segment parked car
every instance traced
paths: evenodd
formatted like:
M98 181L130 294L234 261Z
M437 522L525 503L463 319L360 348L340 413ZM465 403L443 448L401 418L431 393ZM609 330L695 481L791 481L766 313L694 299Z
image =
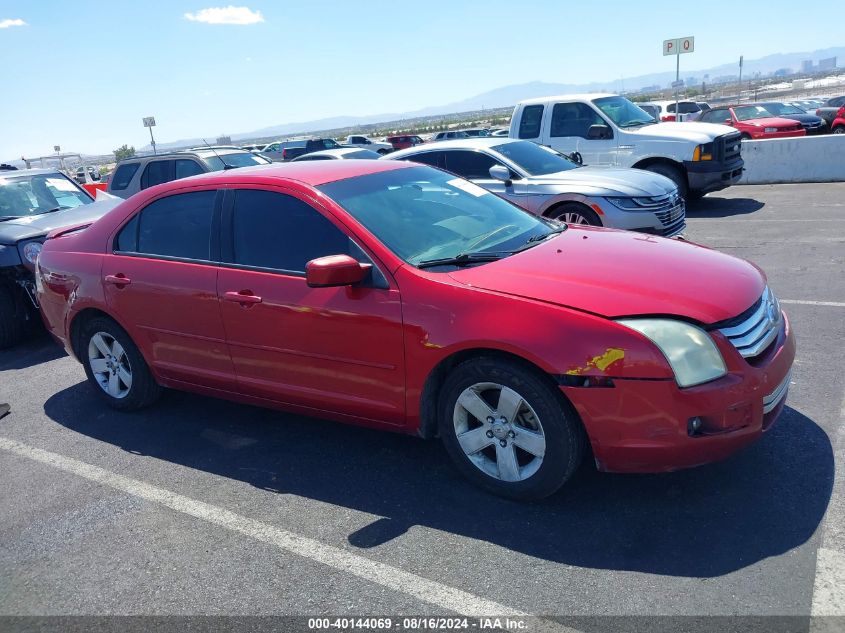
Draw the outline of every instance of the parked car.
M685 227L685 205L673 181L658 174L628 168L584 167L553 150L527 141L496 138L480 138L434 143L393 153L384 159L411 161L444 169L476 184L535 214L576 224L586 224L634 230L670 237L682 233Z
M435 142L444 140L461 139L465 139L470 137L466 132L462 131L441 131L436 133L431 137L430 142Z
M261 153L268 144L250 144L241 146L240 149L251 152L256 153Z
M676 121L676 102L667 100L665 101L658 101L638 103L636 105L645 110L657 120L665 122ZM696 102L686 100L682 100L677 103L678 110L680 111L680 121L696 121L704 109Z
M323 160L369 159L374 160L381 158L383 154L373 151L365 149L360 149L353 147L345 148L318 151L296 157L292 162Z
M270 160L262 156L238 148L234 149L207 149L129 158L118 163L108 183L108 193L123 198L127 198L134 194L151 186L211 171L226 170L239 167L269 164Z
M492 131L490 135L496 137L507 137L509 134L509 129L507 128L501 128L503 129L499 129Z
M267 146L261 154L275 162L283 162L290 161L302 155L327 149L338 149L343 147L333 139L329 138L318 138L316 139L303 139L274 143Z
M153 405L165 386L425 437L439 435L458 470L496 494L519 499L549 496L570 478L586 453L602 471L633 472L671 471L724 458L763 436L783 409L795 353L794 333L759 268L750 263L697 245L627 232L557 224L530 214L471 183L431 167L385 160L317 162L207 174L185 183L169 183L125 201L87 229L57 234L45 243L38 265L40 302L49 330L84 367L89 383L105 404L124 411Z
M845 134L845 107L841 107L837 115L834 119L831 125L831 130L833 134Z
M845 107L845 95L841 96L833 97L824 102L824 105L818 108L815 113L826 121L833 130L833 120L841 116L842 108Z
M731 126L740 132L743 140L799 137L806 135L806 131L800 122L782 117L775 116L760 105L742 104L743 105L720 106L704 113L700 119L701 122L720 123Z
M92 221L117 204L118 200L94 203L92 196L62 172L46 169L4 170L0 182L0 348L6 348L18 343L31 327L39 322L34 273L35 264L48 232L59 227Z
M394 150L391 143L374 141L363 135L348 135L344 144L346 147L353 147L366 150L370 150L381 154L385 154Z
M511 121L510 137L547 145L564 154L579 152L585 164L594 165L642 168L666 176L673 180L684 198L701 196L708 192L724 189L740 179L743 168L739 133L725 126L691 122L682 126L659 123L650 115L625 98L610 94L589 94L546 97L518 102Z
M425 142L419 135L413 135L410 134L406 135L398 135L388 136L386 140L395 150L411 147L422 144Z
M826 122L820 117L816 115L808 113L797 106L780 102L762 102L752 105L758 105L776 117L798 121L804 129L807 135L814 135L824 133L828 131Z
M471 128L462 130L463 133L472 138L479 137L487 137L491 135L490 129L486 128Z

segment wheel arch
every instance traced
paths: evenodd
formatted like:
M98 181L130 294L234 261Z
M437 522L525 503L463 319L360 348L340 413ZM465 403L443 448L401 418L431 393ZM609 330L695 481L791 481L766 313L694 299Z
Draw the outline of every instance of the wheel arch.
M80 350L82 332L85 325L93 319L99 317L103 317L113 321L124 330L127 334L131 338L125 325L113 315L100 308L92 307L86 307L81 310L72 316L68 329L70 347L77 359L81 361L82 356Z
M431 438L437 436L437 411L441 390L450 371L460 364L469 360L484 358L495 358L519 364L540 376L559 396L569 415L585 430L583 423L575 408L565 395L558 389L558 385L552 375L538 364L527 359L523 356L507 351L490 347L474 347L456 351L441 359L430 371L424 383L420 396L419 416L420 420L417 432L422 438Z
M642 159L631 166L634 168L645 170L654 165L661 164L669 166L678 169L686 176L687 171L682 162L667 157L655 156Z

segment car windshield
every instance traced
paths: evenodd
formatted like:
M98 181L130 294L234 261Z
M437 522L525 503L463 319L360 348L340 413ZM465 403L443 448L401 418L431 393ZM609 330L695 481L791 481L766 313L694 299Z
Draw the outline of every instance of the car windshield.
M63 209L73 208L93 202L92 198L88 195L73 182L60 173L49 173L33 175L0 175L0 219L25 216L31 216Z
M550 148L540 146L530 141L517 141L494 146L491 148L515 164L530 176L544 175L579 168L578 164Z
M529 240L549 233L554 227L551 223L532 215L478 186L447 173L427 166L398 169L324 184L318 188L337 202L398 257L415 266L429 260L452 258L465 253L506 253L528 244Z
M592 101L614 124L621 128L626 128L656 123L655 119L641 108L636 105L624 97L615 96L599 98Z
M776 115L799 114L805 114L805 112L799 108L793 105L788 104L768 103L763 106L768 112Z
M269 164L271 161L261 156L247 152L240 152L226 153L218 152L217 155L208 156L203 159L211 171L216 171L223 170L226 166L233 167L242 167Z
M741 106L734 108L734 114L738 121L743 121L760 118L771 117L774 115L765 108L761 106Z

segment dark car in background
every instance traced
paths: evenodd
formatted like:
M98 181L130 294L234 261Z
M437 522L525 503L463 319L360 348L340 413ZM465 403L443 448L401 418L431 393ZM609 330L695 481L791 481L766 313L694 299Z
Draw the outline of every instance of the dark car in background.
M48 233L59 228L92 222L119 203L119 198L97 202L80 186L61 172L48 169L4 170L0 173L0 349L9 347L20 341L28 330L38 321L34 271L37 259Z
M809 113L794 105L781 102L761 102L753 105L760 106L773 115L780 118L794 120L800 123L808 135L822 134L828 131L828 127L825 121L820 117L814 114Z
M401 134L386 137L386 142L390 143L395 150L405 149L419 145L425 142L420 136L412 134Z
M237 148L210 148L126 159L118 164L108 183L108 193L123 198L127 198L140 191L155 185L203 173L256 165L269 164L271 160L263 156Z
M343 147L333 139L329 138L317 138L315 139L302 139L272 143L265 148L262 154L274 162L287 162L306 154L319 151L338 149Z

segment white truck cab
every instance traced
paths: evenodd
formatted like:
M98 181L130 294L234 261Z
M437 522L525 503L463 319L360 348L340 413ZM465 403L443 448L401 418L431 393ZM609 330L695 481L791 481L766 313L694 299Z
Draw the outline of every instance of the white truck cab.
M521 101L516 105L511 121L509 137L531 141L548 146L564 154L577 154L584 164L641 168L666 176L673 180L684 197L699 197L709 192L723 189L737 182L741 177L744 163L741 157L741 135L729 126L692 122L659 122L627 99L618 95L598 93L545 97Z

